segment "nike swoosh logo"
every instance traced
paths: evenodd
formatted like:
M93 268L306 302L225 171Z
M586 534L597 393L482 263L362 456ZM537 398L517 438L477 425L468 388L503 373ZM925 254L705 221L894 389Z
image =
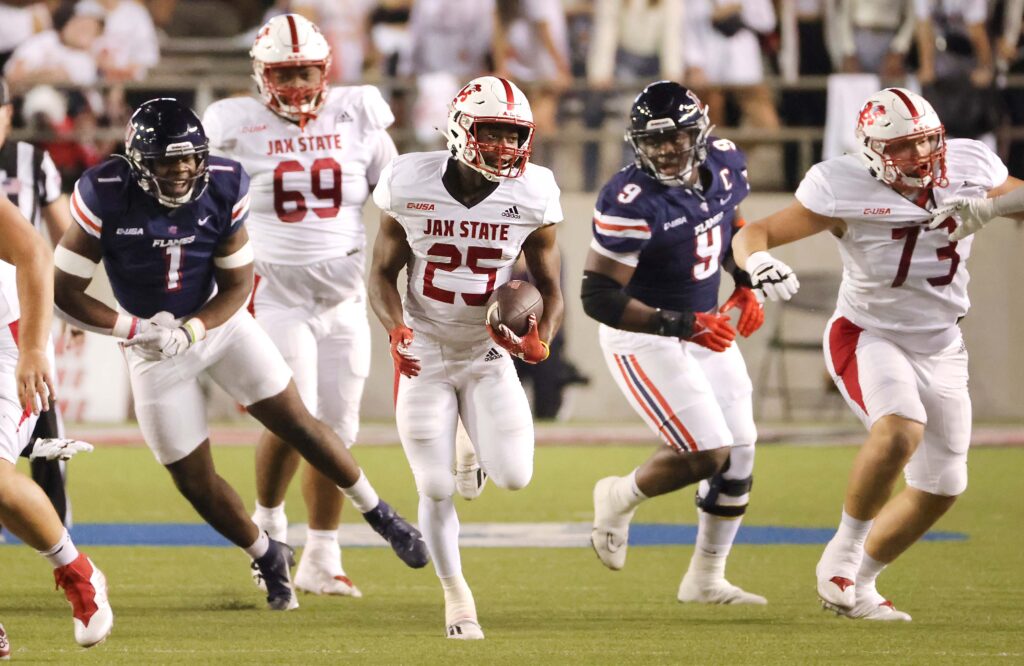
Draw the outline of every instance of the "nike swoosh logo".
M197 220L198 225L200 226L204 226L209 220L211 216L207 216Z

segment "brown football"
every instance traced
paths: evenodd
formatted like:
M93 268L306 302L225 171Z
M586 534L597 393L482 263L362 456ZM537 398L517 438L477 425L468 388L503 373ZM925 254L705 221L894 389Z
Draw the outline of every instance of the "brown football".
M542 316L544 307L540 292L535 286L528 282L517 280L512 280L493 291L487 303L486 316L486 322L496 329L502 323L517 335L523 335L527 332L529 325L528 318L530 314L536 315L538 322Z

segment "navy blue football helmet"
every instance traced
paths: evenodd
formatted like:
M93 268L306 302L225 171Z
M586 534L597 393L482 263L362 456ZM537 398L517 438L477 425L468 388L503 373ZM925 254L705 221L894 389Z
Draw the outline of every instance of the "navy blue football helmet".
M692 187L694 171L707 159L707 140L712 128L708 114L708 109L692 91L672 81L658 81L648 85L634 100L630 113L629 127L625 137L635 151L636 166L665 185Z
M125 144L125 154L140 187L163 205L174 208L193 201L202 195L208 184L208 164L209 142L198 116L189 108L173 98L159 98L144 102L133 114L126 129ZM194 171L187 171L170 178L157 177L154 167L156 161L165 158L180 158L186 156L195 156ZM182 180L188 186L181 192L174 192L183 188Z

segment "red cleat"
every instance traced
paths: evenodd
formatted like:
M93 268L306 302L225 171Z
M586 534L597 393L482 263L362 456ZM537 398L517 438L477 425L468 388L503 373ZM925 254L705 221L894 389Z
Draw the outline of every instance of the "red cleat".
M113 622L113 613L108 601L106 578L85 554L79 554L78 558L69 564L54 570L54 576L57 586L63 590L68 601L72 607L76 642L83 647L91 647L104 641L111 633Z

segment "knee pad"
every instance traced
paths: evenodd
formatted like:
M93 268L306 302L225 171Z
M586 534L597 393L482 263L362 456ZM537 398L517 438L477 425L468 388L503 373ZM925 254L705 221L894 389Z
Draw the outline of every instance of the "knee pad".
M437 501L445 500L453 495L455 491L455 482L453 474L449 471L443 470L429 470L421 472L414 470L414 475L418 492L422 495L432 500Z
M748 476L742 479L726 479L720 472L705 480L701 481L695 496L695 504L701 510L709 514L722 517L738 517L744 515L749 501L749 494L752 487L752 476Z
M966 462L954 462L930 478L924 479L913 478L910 474L905 474L907 485L921 491L934 495L946 497L953 497L961 495L966 489L968 485L968 475Z

